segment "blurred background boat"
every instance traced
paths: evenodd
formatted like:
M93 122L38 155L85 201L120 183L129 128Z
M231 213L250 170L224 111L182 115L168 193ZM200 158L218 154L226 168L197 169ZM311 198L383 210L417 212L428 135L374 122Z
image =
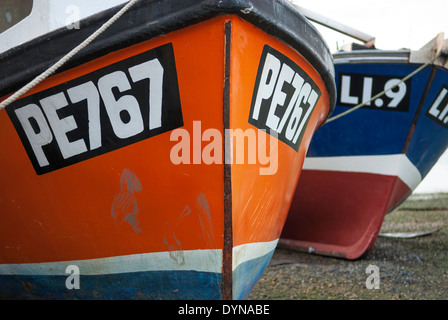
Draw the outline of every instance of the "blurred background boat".
M333 117L314 135L280 241L280 245L320 254L355 259L361 256L374 245L385 215L407 198L428 173L448 146L448 84L447 43L442 33L419 50L379 50L374 48L375 38L340 25L303 9L304 14L310 18L350 34L363 41L365 45L351 45L334 55L338 97Z

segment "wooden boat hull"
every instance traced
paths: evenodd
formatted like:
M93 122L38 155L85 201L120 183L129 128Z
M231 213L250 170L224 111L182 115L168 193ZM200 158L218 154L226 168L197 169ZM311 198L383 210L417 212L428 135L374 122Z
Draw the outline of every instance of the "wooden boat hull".
M271 2L259 2L258 13L244 13L240 3L229 1L232 6L222 8L220 1L184 2L179 26L166 25L165 14L149 15L153 21L163 23L158 33L151 29L140 29L131 45L123 34L108 52L98 44L62 71L43 82L25 96L0 112L3 183L0 192L0 289L2 298L73 299L241 299L247 297L269 261L278 241L312 135L329 114L334 96L332 89L332 62L311 64L306 58L313 55L262 31L263 22L254 25L251 20L263 21L270 13ZM281 73L272 66L270 79L263 79L263 67L271 61L301 76L311 89L308 93L319 92L314 105L302 106L309 114L288 125L301 135L295 144L282 141L284 134L275 134L265 129L271 99L266 94L257 108L257 90L274 84L274 72ZM124 16L121 25L144 23L146 6L145 2ZM237 158L245 149L251 157L251 142L266 153L253 162ZM309 23L285 3L280 8L300 26ZM151 12L172 11L173 0L150 5ZM185 24L192 14L187 10L197 10L196 19ZM111 38L120 26L120 24L108 32ZM279 106L278 117L287 120ZM294 89L285 93L291 101ZM79 288L69 287L79 279ZM57 32L54 40L66 36ZM227 135L232 130L243 135ZM252 132L257 139L250 142Z
M389 94L374 101L369 105L323 126L314 136L304 165L302 173L281 238L280 243L285 246L319 254L354 259L359 258L374 245L385 216L409 196L430 170L448 146L447 122L442 114L447 104L444 93L448 82L448 70L442 66L429 65ZM340 63L335 57L335 65L338 90L338 100L334 116L361 102L364 97L372 97L383 90L386 83L392 79L401 79L419 67L422 63L409 63L409 51L382 54L371 51L353 51L348 62L344 60L344 53L340 57Z

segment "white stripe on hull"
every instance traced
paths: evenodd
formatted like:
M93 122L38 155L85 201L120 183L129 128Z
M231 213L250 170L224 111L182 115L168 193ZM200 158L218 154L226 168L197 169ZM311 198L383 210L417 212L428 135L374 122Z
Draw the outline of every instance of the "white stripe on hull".
M397 176L413 191L423 179L418 169L412 163L405 154L395 154L393 155L356 156L326 157L307 157L304 162L303 170L341 171L346 172L368 173L393 176Z
M188 270L221 273L222 265L222 250L217 249L209 250L192 250L139 254L93 259L56 262L21 264L8 264L0 265L0 275L67 275L65 272L67 266L74 265L78 267L81 275L96 275L151 271L165 271L173 270L177 271Z
M268 242L249 243L237 246L233 248L233 258L232 269L235 270L239 265L243 263L263 256L271 252L277 247L278 239L272 241Z
M18 264L0 264L0 275L40 275L53 276L62 275L67 276L66 269L69 265L74 265L78 267L81 275L97 275L152 271L190 271L222 273L222 249L209 249L207 250L191 250L137 254L104 258L80 260L53 262ZM261 257L274 250L279 239L270 242L250 243L241 245L233 248L233 271L242 263Z

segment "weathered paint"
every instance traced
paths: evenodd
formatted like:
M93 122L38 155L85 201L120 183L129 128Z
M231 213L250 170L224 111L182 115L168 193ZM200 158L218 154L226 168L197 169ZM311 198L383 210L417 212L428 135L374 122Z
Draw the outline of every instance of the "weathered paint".
M0 136L0 147L9 153L0 160L3 179L11 182L0 189L2 220L0 227L0 278L2 295L29 298L71 298L100 299L127 298L204 299L227 299L246 298L268 263L280 234L312 135L330 111L330 95L319 73L297 51L237 16L224 15L108 54L52 76L28 93L24 99L105 68L109 71L113 64L168 44L173 48L184 130L194 135L199 120L202 130L215 129L224 138L226 129L259 130L248 122L260 60L266 45L281 53L306 74L321 94L308 120L298 151L280 141L275 143L278 147L278 169L271 175L259 175L265 164L228 164L224 158L229 152L229 146L223 138L222 162L208 165L204 163L174 164L170 158L172 148L179 142L171 140L172 130L134 141L118 148L46 171L36 172L6 112L0 110L0 124L4 133ZM65 285L64 267L74 264L80 268L80 290L68 290ZM260 132L269 141L278 141L266 133ZM266 142L268 148L274 146L274 142ZM129 96L134 91L122 89ZM193 136L193 152L197 146Z

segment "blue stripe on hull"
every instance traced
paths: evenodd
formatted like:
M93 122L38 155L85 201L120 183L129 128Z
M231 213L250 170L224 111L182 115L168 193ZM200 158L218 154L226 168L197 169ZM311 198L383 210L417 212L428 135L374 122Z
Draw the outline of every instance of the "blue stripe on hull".
M57 300L70 299L92 300L96 299L109 300L139 299L190 300L215 300L221 297L220 287L222 282L221 274L208 272L184 271L151 271L119 274L87 276L80 275L80 289L67 290L65 283L68 276L45 276L4 275L0 276L0 299L53 299Z
M270 261L275 250L274 250L258 258L250 260L239 265L233 272L233 298L237 300L243 299L247 299L253 287L259 279Z

